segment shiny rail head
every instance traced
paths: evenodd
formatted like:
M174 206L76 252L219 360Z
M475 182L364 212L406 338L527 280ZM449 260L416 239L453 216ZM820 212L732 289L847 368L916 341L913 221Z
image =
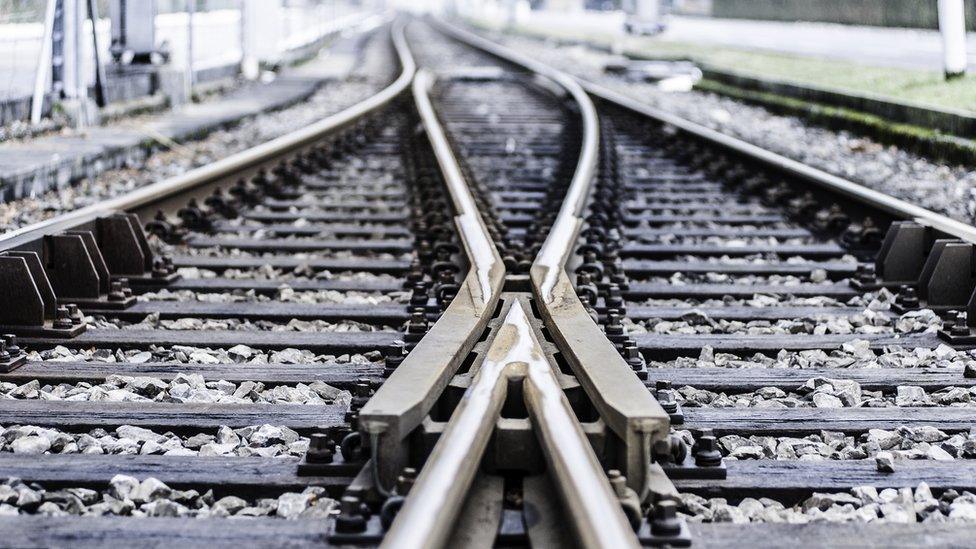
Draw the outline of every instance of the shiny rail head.
M481 37L438 20L434 23L446 33L476 48L565 84L573 97L577 98L585 123L590 122L594 130L585 136L581 157L569 190L551 230L530 270L530 280L540 311L557 343L564 352L577 378L605 421L626 445L626 476L631 487L641 493L645 492L649 470L645 465L649 459L645 447L647 442L666 436L670 422L669 417L605 337L603 330L586 314L565 267L574 250L579 233L584 223L583 216L592 185L599 139L597 115L592 100L575 79Z
M508 382L512 379L522 379L526 386L524 394L525 403L554 480L582 547L637 547L638 543L606 476L561 387L553 366L548 360L521 302L517 300L511 306L489 347L486 356L418 477L381 546L388 548L443 547L447 542L477 472L507 395Z
M483 305L493 300L492 274L500 270L504 273L504 266L499 253L489 233L441 123L430 99L430 92L436 80L433 74L425 69L421 69L416 76L412 87L415 103L449 192L457 212L455 218L463 242L472 264L472 271L476 277L481 295L477 297Z
M544 303L549 303L554 299L553 290L559 275L570 255L583 224L582 216L593 187L600 141L599 120L595 106L587 93L576 79L567 74L490 41L473 33L448 25L435 19L438 26L459 40L516 65L520 65L532 72L557 84L572 98L581 113L583 133L579 159L571 182L557 216L533 263L543 267L545 274L542 280L537 282L540 296Z

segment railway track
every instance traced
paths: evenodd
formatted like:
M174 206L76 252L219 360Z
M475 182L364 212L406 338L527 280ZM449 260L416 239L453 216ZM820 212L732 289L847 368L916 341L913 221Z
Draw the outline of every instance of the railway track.
M965 544L976 516L970 406L975 368L970 310L974 229L782 159L574 79L444 23L413 21L390 29L402 72L384 91L330 118L196 171L0 237L2 288L0 357L0 478L0 527L9 545L115 544L441 546L687 546L732 545Z
M973 531L964 518L971 484L971 455L961 450L972 426L966 397L955 399L972 388L970 327L972 228L841 180L648 107L589 82L581 82L596 104L601 121L601 161L575 261L576 290L617 348L654 392L671 419L671 436L654 444L654 456L678 489L679 512L689 518L691 538L702 545L955 545ZM441 27L455 37L530 67L536 63L458 29ZM905 253L914 237L916 252Z

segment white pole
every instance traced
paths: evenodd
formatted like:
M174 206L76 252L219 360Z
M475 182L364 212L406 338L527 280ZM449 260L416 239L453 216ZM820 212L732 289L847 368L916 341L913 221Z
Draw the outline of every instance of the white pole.
M255 0L241 0L241 27L242 59L241 72L245 79L252 80L257 79L260 74L260 70L257 47L256 41L254 37L258 30L257 22L259 15L259 10Z
M186 0L187 18L186 56L185 77L186 100L189 101L192 96L192 90L194 81L193 58L193 24L196 0Z
M35 77L31 107L30 123L35 125L41 122L44 97L51 70L53 41L53 29L56 0L47 0L45 13L43 37Z
M966 73L967 63L965 19L964 4L963 0L938 0L938 13L939 25L943 40L944 58L944 69L946 80L962 76Z

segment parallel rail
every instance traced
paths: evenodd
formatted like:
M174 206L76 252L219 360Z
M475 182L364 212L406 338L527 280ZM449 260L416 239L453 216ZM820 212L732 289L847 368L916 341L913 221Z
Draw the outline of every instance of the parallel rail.
M814 351L843 353L841 346L853 339L865 339L881 365L898 364L899 349L932 350L950 344L957 360L976 345L973 267L976 228L659 110L593 82L576 79L605 116L610 154L626 166L601 180L602 211L614 211L604 230L620 230L624 263L650 278L685 275L672 285L665 281L626 281L626 319L687 322L671 328L646 323L647 333L633 336L645 358L659 362L649 376L658 383L658 396L671 394L669 410L680 436L695 440L693 467L684 452L673 452L676 434L653 452L683 494L727 498L733 507L741 499L769 497L802 514L812 493L842 492L858 486L904 489L926 481L921 497L972 489L972 480L958 477L973 467L961 454L953 465L927 460L897 463L893 469L837 451L822 463L795 460L760 448L759 458L744 453L719 473L706 448L713 447L717 456L732 454L731 445L719 451L714 437L799 438L824 430L863 442L868 429L887 431L933 427L951 434L972 428L972 419L944 404L923 411L898 402L883 408L821 409L808 402L786 411L756 408L678 407L670 383L747 399L757 389L773 387L788 393L814 376L861 383L889 399L905 385L919 385L929 392L947 387L972 387L971 371L937 369L920 364L909 373L893 368L870 374L829 362L793 370L792 357ZM933 529L926 523L896 531L874 524L823 525L814 531L797 525L708 524L712 516L687 506L706 522L689 526L695 541L710 546L790 545L833 546L854 539L867 544L931 543L951 545L972 532L971 524ZM823 335L810 327L758 336L716 321L767 322L807 319L822 327L820 315L843 318L852 311L842 303L855 297L871 299L887 288L899 292L893 315L931 307L945 320L940 334L860 333ZM807 208L819 209L833 201L846 217L879 220L888 232L883 243L845 238L870 224L840 222L840 229L815 223ZM437 23L446 33L511 61L520 56L467 31ZM802 282L799 286L753 283L751 276L811 277L820 267L834 283ZM835 300L816 312L799 312L789 303L795 298L821 297ZM746 301L757 294L776 294L785 306L754 307ZM722 239L799 239L800 243L756 243L722 245ZM697 304L725 297L747 303L710 306L706 320ZM754 176L761 182L786 180L775 192L743 179ZM750 356L777 356L778 368L765 369L763 361ZM804 229L799 236L762 234L765 230L787 230ZM714 274L731 278L733 283L711 283L701 275ZM728 358L745 366L757 362L755 369L721 367ZM548 320L544 293L537 293L541 316ZM646 235L650 243L664 236L676 239L656 244L633 243ZM794 207L808 190L814 206ZM680 149L690 143L699 154L689 159ZM687 301L675 304L639 303L644 299ZM879 276L875 278L868 262L876 253ZM625 205L607 203L621 196L637 199ZM737 234L737 225L751 225L752 235ZM858 260L835 261L848 252ZM545 272L532 272L537 280L546 281ZM728 354L712 361L711 352ZM639 174L648 165L651 173Z
M504 282L504 265L479 213L442 128L438 122L426 92L432 81L430 73L420 72L413 84L414 99L455 208L455 220L470 266L457 295L438 321L360 412L361 425L371 440L374 466L378 468L374 480L381 488L392 484L406 462L402 441L417 428L433 407L450 380L485 329L498 303Z
M35 249L39 240L45 236L88 227L98 218L120 211L129 212L150 211L176 198L185 202L187 195L252 174L261 168L298 153L330 136L338 133L366 117L382 110L408 90L417 68L404 37L404 23L400 22L390 30L402 71L396 80L379 92L341 111L300 129L174 177L140 188L129 193L0 235L0 250Z
M437 27L464 43L511 63L556 81L575 99L580 108L584 127L583 146L570 188L553 225L530 271L532 287L542 316L585 391L613 432L624 441L627 452L623 462L619 465L627 477L628 485L642 496L646 496L653 482L650 466L650 449L653 442L666 437L669 427L668 416L607 339L601 329L587 314L566 271L567 264L572 258L583 222L582 218L591 190L596 167L599 132L596 110L591 101L572 77L464 30L433 20Z
M526 406L541 446L582 547L637 547L636 538L556 377L554 365L548 362L521 303L515 300L486 352L485 358L420 473L394 523L384 538L383 547L441 547L448 541L476 475L504 403L510 381L523 379ZM428 95L434 78L422 70L414 84L414 99L458 210L457 225L474 264L465 281L496 273L495 284L487 288L497 301L504 270L481 215L475 211L472 197ZM392 428L391 422L383 422L374 410L398 405L405 399L393 397L406 389L424 396L440 392L453 370L431 369L417 348L361 413L361 418L374 441ZM567 202L583 202L595 159L595 113L589 105L582 174L579 170ZM456 339L468 340L472 337L441 319L432 331L453 329ZM437 375L439 383L419 383L421 367ZM488 312L483 303L468 313L479 317ZM400 445L396 438L387 440L387 445ZM458 349L466 354L471 346L465 345ZM406 362L415 359L414 365L408 369ZM567 211L576 213L572 204ZM383 482L379 475L373 482Z

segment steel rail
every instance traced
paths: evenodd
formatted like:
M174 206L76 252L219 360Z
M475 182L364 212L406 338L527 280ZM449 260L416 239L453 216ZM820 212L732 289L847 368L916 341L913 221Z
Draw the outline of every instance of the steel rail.
M591 548L620 547L639 547L637 539L582 429L520 302L514 301L475 376L426 462L381 546L390 549L440 548L447 543L484 454L506 399L510 381L521 379L524 387L523 398L541 447L581 546Z
M131 211L151 206L209 184L222 181L242 172L246 172L309 146L388 106L408 89L416 71L416 64L406 43L404 32L405 23L400 21L391 28L391 34L401 67L401 73L395 81L377 93L341 111L300 129L180 175L143 187L121 196L3 234L0 238L0 250L15 249L35 242L44 236L78 228L117 211Z
M437 116L430 99L429 94L435 80L432 73L422 68L414 78L413 90L418 110L423 121L437 161L455 207L456 217L462 240L468 251L480 290L481 294L475 296L483 309L497 291L492 287L490 274L492 270L502 264L500 255L493 242L461 170L442 125L435 123Z
M444 31L459 40L503 60L541 74L562 84L577 102L583 119L584 135L580 158L569 191L549 234L530 270L531 284L542 316L580 383L607 425L623 442L625 450L620 467L626 475L628 484L644 498L652 485L649 450L653 441L666 437L670 426L669 417L609 341L601 329L587 314L566 271L567 262L573 254L577 239L584 222L582 217L592 186L598 154L598 125L595 106L573 77L535 61L475 34L435 19L434 23Z
M535 263L548 269L542 287L542 294L546 301L550 301L561 267L566 261L572 248L566 242L574 242L583 223L581 216L592 189L591 183L596 171L599 143L599 124L596 109L583 88L570 76L527 57L502 47L477 35L455 28L449 28L455 37L466 43L554 82L569 94L581 111L583 134L579 160L565 197L560 207L560 211L538 253Z
M565 73L516 53L477 34L461 29L439 20L435 20L442 28L473 45L527 67L540 67L546 71L559 73L576 82L587 94L677 129L687 134L705 140L790 175L879 210L902 220L912 220L942 232L949 236L976 244L976 227L947 217L808 165L646 104L628 96L587 79Z
M679 130L695 137L705 140L787 174L876 209L903 220L911 220L966 242L976 243L976 227L934 212L776 153L641 102L626 95L581 77L560 73L574 81L590 95ZM459 36L463 36L496 55L500 53L505 57L526 66L540 66L551 72L561 72L534 60L530 60L480 36L438 21L442 27Z
M455 208L455 222L467 256L471 264L458 293L439 319L407 357L360 411L360 427L370 437L376 471L374 481L381 490L395 481L405 463L404 439L420 425L484 331L497 305L504 282L505 267L476 205L446 136L429 99L428 92L433 80L429 73L422 71L417 75L412 88L414 100Z
M591 95L661 123L675 127L685 133L722 147L777 170L903 220L912 220L953 237L976 244L976 227L950 218L816 168L672 114L668 113L588 80L577 78L581 86Z

